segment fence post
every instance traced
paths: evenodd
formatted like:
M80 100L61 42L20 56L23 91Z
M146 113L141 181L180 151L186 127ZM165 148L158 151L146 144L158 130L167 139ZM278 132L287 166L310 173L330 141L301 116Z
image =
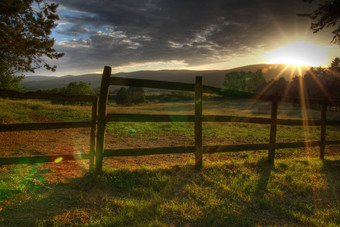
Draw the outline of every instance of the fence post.
M327 100L325 97L324 100L322 104L321 113L321 128L320 145L320 159L324 160L325 146L326 142L325 144L326 127L326 118L327 104Z
M202 169L203 164L202 161L203 156L202 141L202 89L202 76L196 76L195 87L195 168L198 169Z
M275 150L276 137L277 125L277 118L278 102L278 98L277 94L274 94L272 97L271 117L271 122L270 135L270 139L268 155L268 161L270 164L274 164Z
M89 169L91 173L94 169L94 159L96 147L96 142L97 142L96 138L97 134L97 124L98 106L98 96L95 96L92 105L91 123L90 142L90 150L89 165Z
M104 151L104 146L105 130L106 124L107 106L109 89L111 73L111 67L107 66L105 66L103 72L103 76L102 76L100 93L99 97L98 116L97 137L96 158L96 163L95 170L96 174L98 174L102 172L102 163Z

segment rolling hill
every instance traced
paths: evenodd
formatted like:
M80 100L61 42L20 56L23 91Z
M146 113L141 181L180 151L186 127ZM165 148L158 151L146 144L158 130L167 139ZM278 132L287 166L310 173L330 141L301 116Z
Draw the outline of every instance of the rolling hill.
M234 71L250 71L254 72L259 69L261 69L266 80L269 81L274 78L284 77L288 81L290 77L298 74L298 70L293 71L294 67L281 64L258 64L256 65L251 65L225 70L206 70L202 71L184 70L171 70L149 71L141 71L113 74L112 76L132 78L140 78L154 80L172 81L190 83L194 83L195 76L199 75L203 76L203 84L218 87L222 87L225 74ZM90 83L92 88L97 88L100 86L101 78L101 74L87 74L83 75L75 76L69 75L61 77L49 76L28 76L22 81L21 85L26 86L26 90L31 91L54 88L65 87L71 82L76 81L81 81ZM301 67L301 73L303 74L307 71L308 67Z

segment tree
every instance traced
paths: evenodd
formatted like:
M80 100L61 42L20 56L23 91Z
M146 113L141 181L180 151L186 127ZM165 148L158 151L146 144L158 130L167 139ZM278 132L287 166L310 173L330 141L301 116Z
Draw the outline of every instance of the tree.
M80 81L81 82L70 82L68 86L66 87L59 88L55 88L43 90L39 90L39 92L50 93L66 95L95 95L95 94L94 90L90 87L90 83L88 83ZM54 104L79 104L83 105L85 103L83 102L76 102L72 101L70 102L54 100L51 102Z
M128 91L125 87L121 87L118 91L116 97L116 103L119 104L126 105L130 105L131 103L130 97L128 93Z
M333 70L337 71L335 72L340 72L340 58L338 57L336 57L331 63L330 69Z
M235 90L249 92L253 93L257 91L258 88L265 84L265 80L264 78L261 70L257 70L257 72L255 73L249 71L247 72L242 71L234 72L227 73L225 76L223 85L225 89L230 90Z
M90 84L85 82L80 81L78 82L72 82L66 87L64 95L95 95L95 93L92 88L91 90Z
M340 76L339 78L340 72L340 59L336 57L328 68L316 67L318 68L312 68L305 73L302 78L295 76L289 85L289 91L288 96L293 97L300 97L301 93L307 98L318 98L329 97L336 98L340 97Z
M310 18L312 20L311 25L311 29L312 29L314 33L316 33L328 27L334 27L336 28L332 31L333 37L331 43L336 43L340 46L340 0L329 0L324 2L324 3L319 5L317 9L310 13L298 14L300 16L306 16ZM311 3L314 0L303 0L303 1Z
M128 90L128 94L130 97L131 102L135 104L141 103L145 102L145 92L143 88L139 87L129 87Z
M24 77L15 77L16 74L24 72L33 72L37 69L43 67L48 70L55 71L56 67L48 64L45 59L57 59L63 56L63 53L58 53L53 47L55 40L49 37L51 31L56 25L55 20L56 22L59 18L56 12L58 5L53 3L47 3L43 0L8 0L6 1L0 1L0 62L1 72L0 77L11 76L14 81L22 79Z
M24 91L24 88L19 87L20 82L24 79L24 76L13 76L9 71L10 66L3 64L1 64L0 67L0 90L9 90Z

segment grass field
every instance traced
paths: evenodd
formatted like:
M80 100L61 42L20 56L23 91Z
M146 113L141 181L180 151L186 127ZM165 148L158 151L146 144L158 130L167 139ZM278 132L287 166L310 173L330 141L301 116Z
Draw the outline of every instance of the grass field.
M203 171L193 170L193 155L159 155L140 157L104 158L104 174L98 178L88 174L88 161L50 163L31 165L14 165L1 167L0 183L0 226L63 226L68 225L83 226L124 226L128 225L149 226L226 226L280 225L340 226L340 159L339 146L328 146L326 150L326 162L318 160L318 148L293 149L277 150L274 167L265 163L267 151L257 151L234 153L205 155ZM1 157L8 156L45 154L88 153L89 129L69 129L27 132L12 132L0 133ZM134 123L122 122L109 124L107 128L106 148L154 147L194 145L193 136L194 131L192 123ZM45 102L0 100L0 118L3 123L11 123L90 120L90 106L71 106L53 105ZM220 144L260 143L269 141L269 125L263 125L239 123L203 123L203 144L215 145ZM245 100L228 100L224 102L212 102L204 103L204 114L269 117L267 103L255 104ZM189 102L148 104L128 107L109 106L108 112L165 114L169 113L182 114L193 114L193 104ZM313 126L309 127L300 126L296 127L278 126L277 142L290 141L319 140L321 128ZM279 109L279 118L299 118L320 119L319 111L302 112L290 105L282 105ZM327 127L327 140L338 140L340 136L340 127ZM340 120L339 113L327 112L327 120Z

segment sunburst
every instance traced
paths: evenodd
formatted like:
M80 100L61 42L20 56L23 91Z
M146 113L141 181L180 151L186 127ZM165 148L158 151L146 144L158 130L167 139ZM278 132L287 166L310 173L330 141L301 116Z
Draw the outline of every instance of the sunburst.
M316 66L320 66L324 65L327 61L327 54L330 48L323 46L319 46L309 42L300 41L298 42L291 43L285 46L282 46L274 50L267 52L264 57L266 58L267 62L271 64L280 63L291 65Z

